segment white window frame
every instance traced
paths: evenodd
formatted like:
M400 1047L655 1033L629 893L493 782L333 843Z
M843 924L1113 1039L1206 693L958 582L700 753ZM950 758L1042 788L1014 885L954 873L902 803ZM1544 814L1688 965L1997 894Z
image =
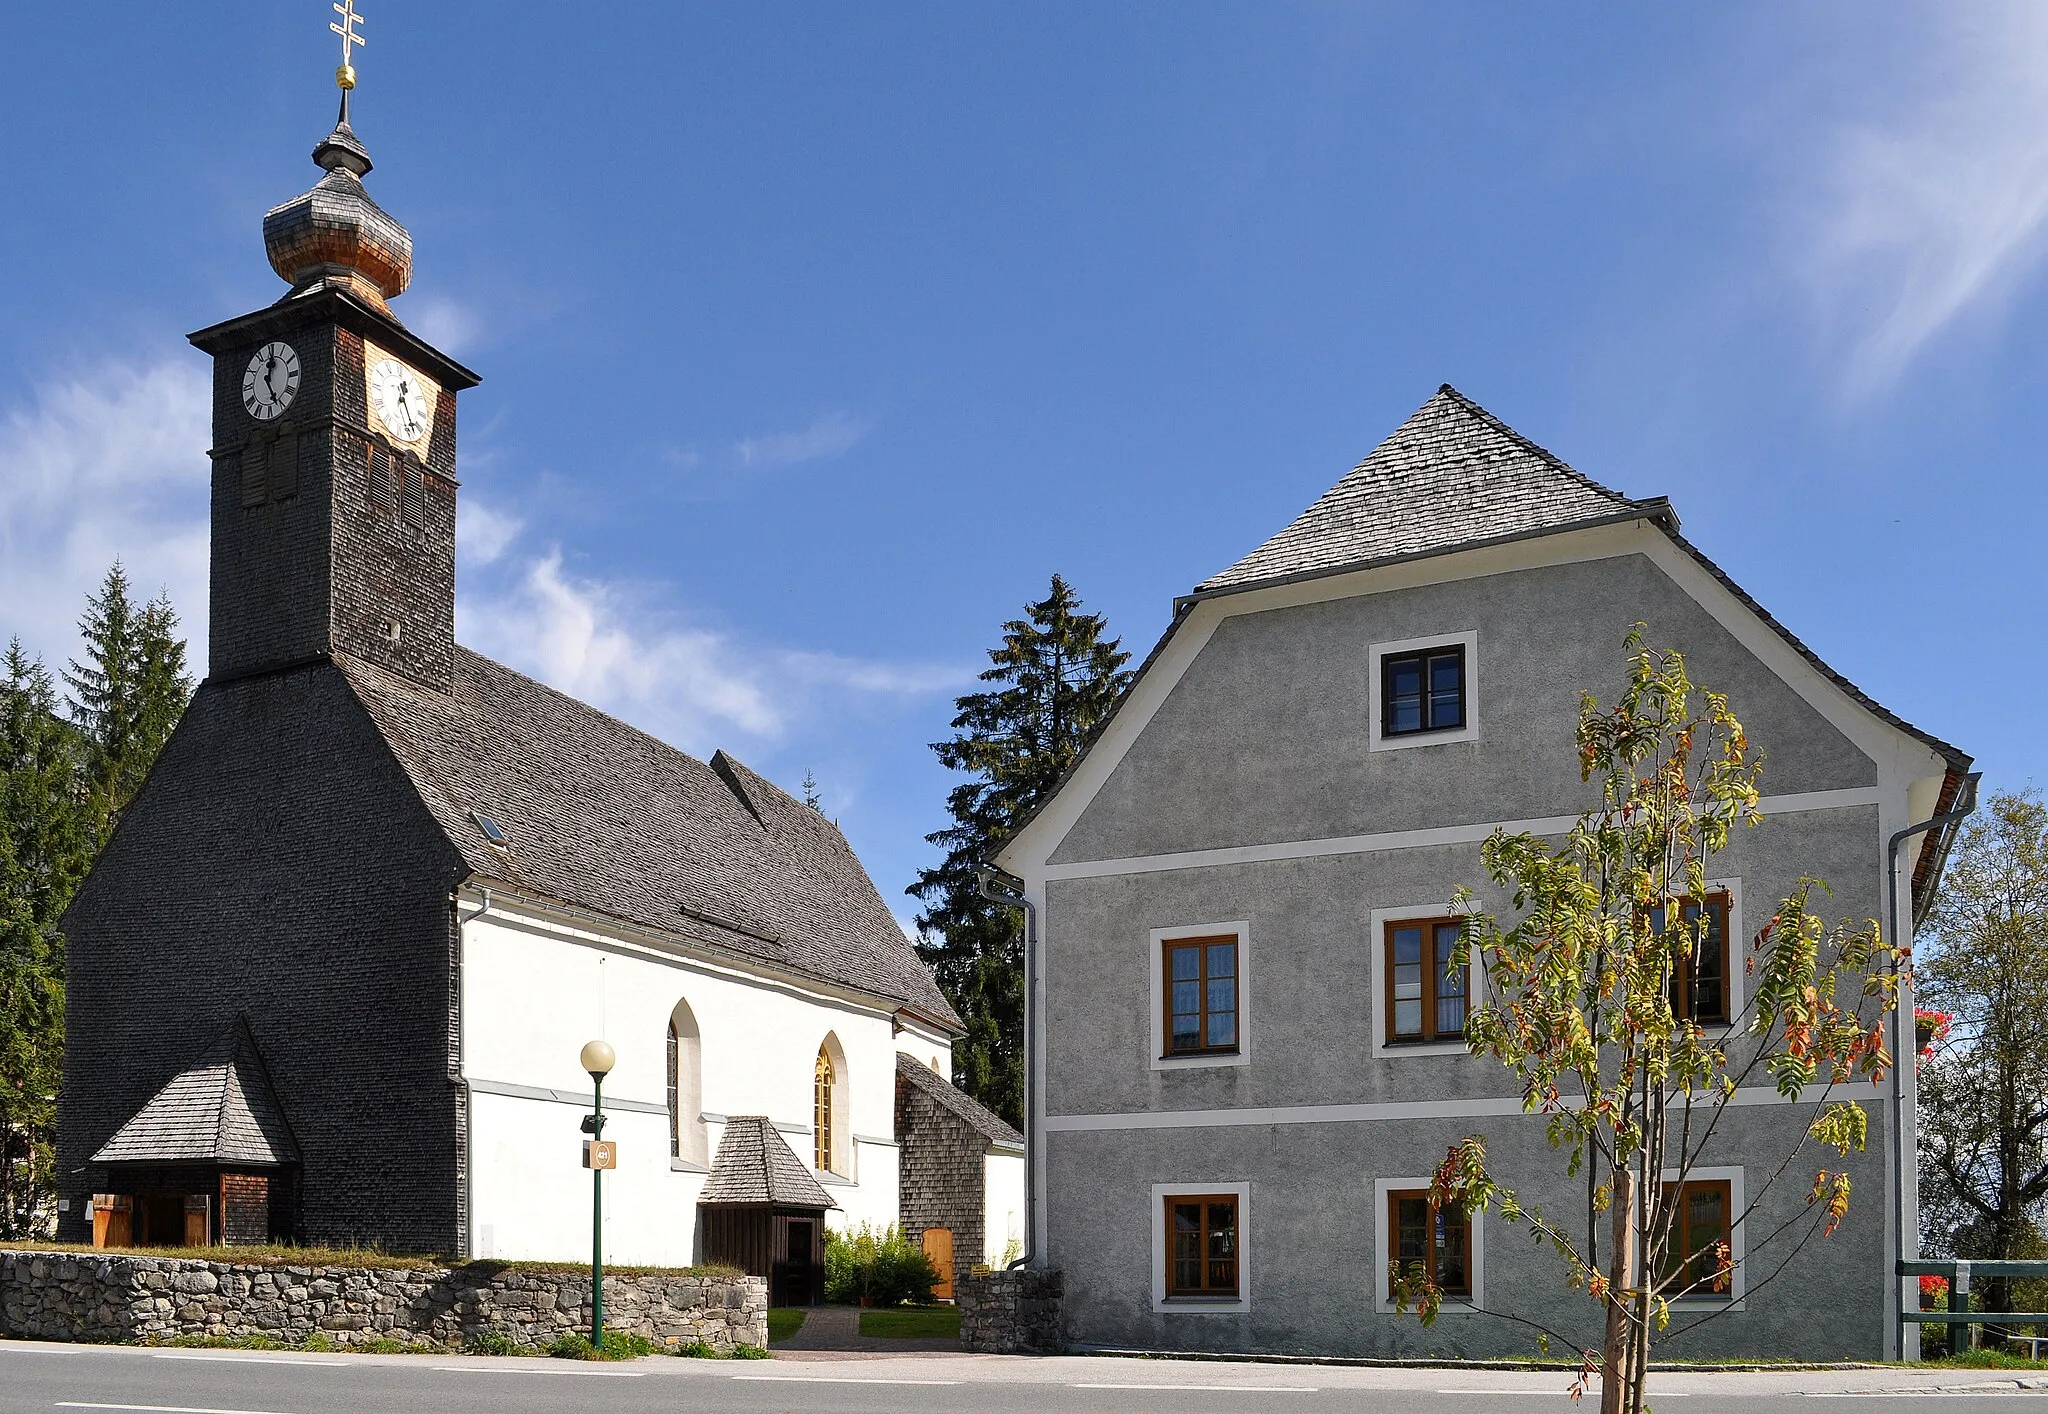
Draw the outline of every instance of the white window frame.
M1153 929L1148 933L1146 969L1149 980L1148 1054L1152 1070L1248 1065L1250 1058L1250 993L1249 978L1250 930L1248 922L1241 921ZM1163 946L1170 941L1234 934L1237 951L1237 1047L1234 1053L1167 1056L1164 1018L1166 997L1163 958Z
M1369 645L1368 661L1369 750L1373 752L1474 741L1479 738L1479 664L1476 629ZM1463 647L1464 677L1464 727L1456 730L1419 731L1388 736L1384 734L1384 682L1383 661L1385 657L1450 646Z
M1151 1185L1152 1275L1152 1309L1157 1313L1200 1315L1242 1314L1250 1310L1250 1182L1180 1182ZM1166 1228L1165 1203L1171 1197L1231 1194L1237 1199L1237 1254L1238 1298L1174 1297L1168 1296L1167 1269L1172 1239Z
M1365 970L1371 1005L1372 1056L1386 1058L1470 1055L1464 1041L1394 1042L1389 1040L1384 976L1386 924L1415 920L1453 917L1458 910L1446 902L1374 909L1370 913L1370 935L1368 964ZM1467 1016L1481 1003L1479 988L1484 976L1476 956L1468 958L1466 984ZM1464 908L1467 913L1477 912L1477 904L1468 901Z
M1745 1310L1746 1294L1744 1220L1746 1200L1743 1166L1697 1166L1684 1175L1685 1181L1727 1181L1730 1185L1729 1241L1732 1268L1726 1297L1707 1294L1673 1300L1670 1304L1674 1310ZM1664 1170L1662 1183L1680 1182L1680 1170L1673 1168Z
M1375 1310L1381 1314L1395 1314L1389 1266L1398 1250L1389 1199L1394 1191L1427 1190L1432 1186L1432 1177L1415 1178L1382 1178L1374 1180L1373 1201L1376 1215L1374 1248L1375 1262L1374 1292ZM1442 1310L1450 1313L1485 1310L1484 1213L1474 1213L1469 1217L1470 1241L1471 1295L1469 1299L1446 1299Z

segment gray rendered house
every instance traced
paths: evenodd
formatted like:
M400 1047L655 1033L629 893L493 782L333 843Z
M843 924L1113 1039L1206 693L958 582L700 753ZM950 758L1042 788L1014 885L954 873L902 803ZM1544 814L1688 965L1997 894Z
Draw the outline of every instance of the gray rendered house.
M1512 912L1480 867L1480 842L1497 824L1555 835L1590 801L1577 773L1572 732L1581 688L1612 701L1629 624L1687 653L1695 681L1724 691L1767 756L1763 825L1738 833L1709 880L1722 956L1704 963L1699 1018L1740 1013L1743 945L1803 872L1832 884L1831 914L1880 918L1895 866L1900 932L1926 906L1951 834L1939 828L1888 846L1894 832L1947 810L1967 788L1968 756L1889 713L1818 659L1687 540L1667 500L1631 500L1584 477L1446 386L1296 522L1176 602L1173 622L1087 756L997 858L1038 909L1040 967L1033 998L1034 1260L1065 1272L1067 1339L1082 1346L1371 1355L1534 1353L1522 1314L1595 1344L1593 1305L1565 1287L1556 1257L1489 1214L1464 1227L1429 1213L1420 1192L1451 1143L1481 1132L1505 1177L1554 1212L1586 1201L1499 1063L1464 1053L1463 998L1428 965L1461 884L1488 910ZM1864 1098L1872 1120L1868 1150L1851 1158L1854 1204L1840 1231L1790 1262L1745 1248L1804 1207L1806 1182L1779 1183L1742 1217L1813 1111L1744 1091L1682 1207L1705 1230L1724 1223L1738 1264L1731 1294L1680 1311L1673 1327L1728 1307L1668 1348L1671 1354L1874 1358L1896 1354L1899 1236L1913 1253L1912 1067ZM1428 1331L1388 1305L1388 1263L1427 1255L1461 1296Z

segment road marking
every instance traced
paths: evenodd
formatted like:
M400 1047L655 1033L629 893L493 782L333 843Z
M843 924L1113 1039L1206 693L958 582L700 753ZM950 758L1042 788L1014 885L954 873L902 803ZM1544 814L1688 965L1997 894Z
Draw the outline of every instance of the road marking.
M180 1352L152 1352L152 1358L172 1360L191 1360L230 1363L255 1363L289 1365L305 1365L338 1367L348 1365L348 1361L284 1356L207 1354Z
M954 1380L929 1380L898 1378L841 1377L742 1374L730 1376L735 1381L821 1383L879 1385L949 1386L961 1383Z
M61 1408L123 1411L145 1411L149 1414L275 1414L275 1411L232 1410L195 1407L143 1405L132 1404L76 1402L58 1402L54 1407Z
M1318 1392L1319 1387L1292 1386L1172 1384L1106 1383L1077 1383L1067 1387L1078 1389L1099 1390L1124 1390L1168 1392L1183 1391L1244 1393L1260 1392L1288 1392L1309 1393Z
M645 1376L646 1371L589 1369L570 1366L557 1367L480 1365L429 1367L436 1371L467 1373L563 1375L586 1375L604 1377L638 1378Z
M1447 1389L1433 1391L1442 1395L1512 1397L1518 1398L1536 1395L1551 1395L1569 1398L1570 1390L1557 1388L1525 1389L1495 1388L1491 1389L1470 1388ZM1672 1391L1659 1389L1654 1392L1653 1401L1671 1398L1691 1397L1689 1392Z

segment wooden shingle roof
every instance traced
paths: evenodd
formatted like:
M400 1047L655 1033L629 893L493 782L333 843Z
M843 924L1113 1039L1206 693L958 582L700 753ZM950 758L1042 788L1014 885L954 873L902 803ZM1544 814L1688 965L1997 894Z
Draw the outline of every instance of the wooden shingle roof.
M453 693L445 694L353 659L337 660L426 807L475 875L755 960L878 995L955 1029L960 1023L839 829L829 820L721 751L705 762L471 650L455 648ZM489 817L506 837L502 848L488 839L474 815Z
M93 1164L198 1162L270 1166L298 1163L299 1150L245 1020L240 1018L199 1057L176 1075L92 1157Z
M789 1146L767 1116L732 1116L727 1119L721 1141L698 1200L705 1205L768 1205L820 1209L838 1206Z
M1446 383L1357 466L1285 528L1236 563L1200 584L1195 592L1254 584L1572 525L1633 511L1646 506L1595 482L1517 432Z
M899 1051L896 1056L897 1073L902 1082L916 1089L953 1115L960 1123L992 1145L1007 1148L1022 1148L1023 1135L1007 1122L911 1055Z

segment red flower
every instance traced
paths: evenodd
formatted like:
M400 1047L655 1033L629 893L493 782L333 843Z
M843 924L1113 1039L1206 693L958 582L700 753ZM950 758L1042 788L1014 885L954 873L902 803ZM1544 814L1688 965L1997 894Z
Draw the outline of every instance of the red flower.
M1922 1298L1940 1300L1948 1295L1948 1279L1938 1275L1924 1275L1919 1279Z

